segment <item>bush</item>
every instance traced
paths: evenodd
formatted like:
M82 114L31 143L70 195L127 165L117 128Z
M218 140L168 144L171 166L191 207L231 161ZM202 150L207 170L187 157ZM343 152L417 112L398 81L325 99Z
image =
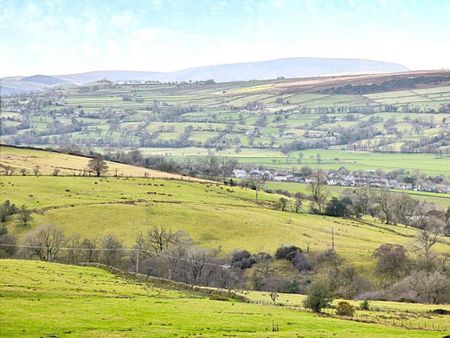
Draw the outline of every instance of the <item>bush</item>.
M302 250L296 246L292 245L289 246L284 246L280 247L276 250L275 257L277 259L282 260L280 259L285 259L291 261L293 260L296 254L296 253L300 252L301 254Z
M345 301L340 301L342 302L339 302L337 307L336 308L336 314L340 316L344 316L353 317L355 311L355 307Z
M210 300L221 301L229 301L229 300L228 296L222 295L224 294L216 293L212 293L209 298Z
M231 264L231 266L236 267L242 269L247 269L252 267L257 262L255 258L246 250L237 250L239 251L235 251L232 257Z
M370 308L370 304L368 300L367 299L363 301L360 304L360 309L363 310L369 310Z
M311 271L313 268L309 259L308 255L302 252L296 252L292 261L293 266L299 271L301 272L306 271Z
M339 199L335 197L333 197L328 203L325 210L325 214L329 216L338 217L349 217L351 214L349 208L352 202L349 198Z
M321 309L329 305L332 300L330 289L328 284L322 281L318 281L313 284L308 290L307 297L304 302L304 307L312 310L313 311L318 313L321 312Z

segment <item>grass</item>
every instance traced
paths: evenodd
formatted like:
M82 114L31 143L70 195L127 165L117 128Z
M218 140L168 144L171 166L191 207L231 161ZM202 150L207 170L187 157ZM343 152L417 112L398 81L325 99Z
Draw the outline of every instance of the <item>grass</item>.
M16 169L15 174L20 175L19 169L25 169L28 175L32 175L34 167L39 166L39 171L41 175L52 175L55 169L59 169L59 175L79 175L84 172L90 159L85 157L63 154L41 150L33 149L25 149L6 146L0 146L0 164L6 166L10 166ZM108 162L108 174L121 176L142 177L146 175L149 177L168 178L182 179L181 175L172 174L164 172L123 164L112 162ZM186 178L194 180L193 178Z
M393 190L400 193L406 194L415 199L426 202L435 204L436 207L444 210L445 209L450 206L450 194L446 194L426 192L405 190ZM274 190L284 190L294 194L298 192L301 192L307 195L311 194L308 184L299 183L293 182L277 182L271 181L267 183L267 188ZM344 191L349 190L355 189L354 187L334 186L328 186L327 188L330 193L331 197L337 197L341 195Z
M66 336L79 337L137 337L148 336L157 337L190 336L221 337L226 336L253 337L397 337L441 337L444 333L435 331L408 330L389 326L346 321L287 308L226 301L214 301L182 292L159 288L149 283L134 283L111 274L97 268L69 266L33 261L0 260L0 269L2 278L0 282L0 334L6 337ZM281 332L271 333L272 322L279 326Z
M370 272L372 268L371 254L380 244L395 243L411 246L414 240L415 230L399 226L386 225L367 217L364 222L314 215L278 211L277 204L280 196L276 194L259 193L259 201L255 203L255 191L238 187L228 187L220 184L204 182L193 182L170 179L127 177L107 177L103 178L72 176L1 176L0 181L0 203L8 199L17 205L25 205L34 210L31 227L20 226L18 218L12 218L8 223L9 231L20 238L30 229L43 224L53 224L62 228L67 235L77 234L89 238L99 238L111 233L122 239L127 246L132 246L138 234L147 230L153 225L163 225L174 230L187 231L198 245L221 249L222 255L226 256L236 249L273 252L282 244L293 244L316 251L323 251L330 247L331 231L334 227L336 250L347 262L351 262L361 271ZM42 168L55 163L82 167L87 158L49 152L2 147L2 160L14 158L17 166L30 165L29 162L38 163ZM278 187L295 192L304 190L306 186L292 183L270 183L269 188ZM440 252L448 251L450 244L446 239L435 247ZM418 193L417 197L438 200L438 196ZM124 165L129 174L144 169ZM340 188L331 186L332 194L339 194ZM443 198L441 203L448 203Z
M431 304L425 304L407 303L388 301L369 301L369 310L360 310L361 301L349 300L345 300L356 308L355 317L374 321L382 323L392 323L403 324L409 327L419 327L438 328L445 331L450 331L450 322L447 315L440 315L429 313L435 309L441 309L450 310L450 304L441 304L437 305ZM275 304L303 309L303 302L307 296L298 294L289 294L279 293ZM264 304L272 304L270 293L258 291L243 291L242 294L254 302ZM334 299L331 305L334 307L343 299ZM335 309L325 309L324 312L334 315Z
M330 245L331 231L334 227L336 248L339 255L362 271L372 270L371 254L380 244L387 243L412 244L415 234L414 229L383 224L370 220L363 222L301 213L297 214L275 210L270 206L279 200L279 195L261 193L259 202L255 203L255 191L239 188L230 188L222 185L171 180L136 178L107 178L103 179L84 177L1 177L0 202L7 199L18 205L26 205L34 210L32 227L42 224L53 224L62 228L68 235L76 233L88 238L101 237L111 233L118 236L129 246L133 245L138 234L145 231L155 224L167 226L175 230L186 230L198 245L215 248L220 247L224 256L236 249L273 252L282 244L293 244L316 251L326 250ZM20 237L31 229L21 226L15 218L8 223L9 230ZM444 241L436 246L437 251L448 252L450 244Z

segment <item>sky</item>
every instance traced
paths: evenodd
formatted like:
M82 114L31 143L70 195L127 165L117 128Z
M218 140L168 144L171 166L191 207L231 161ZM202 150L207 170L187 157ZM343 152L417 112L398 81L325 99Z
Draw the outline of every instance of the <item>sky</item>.
M97 70L117 70L172 71L202 65L255 61L289 57L316 57L361 58L399 63L414 70L450 68L450 0L276 0L196 0L148 1L138 0L126 1L104 0L0 0L0 76L44 74L66 74Z

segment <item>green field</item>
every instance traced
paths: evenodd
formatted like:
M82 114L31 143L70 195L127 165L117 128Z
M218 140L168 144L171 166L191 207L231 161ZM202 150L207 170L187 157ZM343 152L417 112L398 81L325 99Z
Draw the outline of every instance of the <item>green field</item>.
M406 190L392 190L401 193L406 194L411 197L423 202L432 203L439 209L445 210L446 208L450 206L450 194L435 193L427 192L416 191ZM287 191L293 194L300 192L306 195L310 195L310 189L308 184L292 182L277 182L271 181L266 183L267 188L274 190L280 190ZM339 197L344 191L349 190L355 189L354 187L336 186L328 186L327 188L329 192L331 197Z
M19 127L25 113L30 121L29 128L13 129L1 136L0 142L11 144L57 147L61 144L73 144L81 147L103 151L139 148L145 155L170 154L176 158L203 155L212 151L219 155L236 158L242 163L263 164L274 167L290 168L296 165L297 151L291 148L290 160L281 152L283 146L299 140L306 143L304 154L303 164L326 169L335 169L344 166L351 170L395 169L404 168L410 171L420 170L430 175L449 175L450 157L447 143L449 114L443 107L450 103L450 87L441 84L434 87L358 95L319 94L318 89L295 85L306 79L292 79L208 84L111 85L101 82L74 89L60 91L61 98L49 104L45 93L16 100L8 98L3 101L2 123L9 128ZM325 142L328 132L338 139L347 133L351 134L368 127L373 132L340 142ZM39 101L39 109L32 112L26 111L27 103ZM316 164L313 157L318 153L323 157L321 164ZM186 138L180 138L188 126L193 128ZM410 147L409 142L420 142ZM435 158L440 152L443 158ZM20 110L25 111L22 115L16 112ZM323 141L319 146L314 144Z
M369 324L316 315L308 312L283 307L269 306L231 301L214 301L198 295L158 287L150 282L133 282L116 276L97 268L71 266L33 261L0 260L1 277L0 282L0 336L7 337L67 336L74 337L135 337L150 336L154 337L173 336L185 337L190 336L215 337L231 336L240 337L423 337L442 337L445 332L429 330L411 330L379 324ZM273 323L279 326L279 332L271 333Z
M14 168L14 174L17 175L34 175L34 169L38 166L38 175L54 175L54 169L58 170L58 175L70 175L74 176L87 175L87 166L90 158L64 154L36 149L24 149L0 145L0 170L4 167L8 166ZM107 162L108 168L106 174L110 176L129 177L154 177L161 178L182 179L181 175L172 174L160 171L154 170L113 162ZM193 178L187 178L191 180L197 180ZM25 170L24 174L20 170Z
M45 224L52 224L62 228L67 235L77 234L86 238L101 238L112 233L122 240L126 246L133 246L138 235L157 224L176 230L186 231L198 245L210 248L220 248L222 256L226 257L238 248L253 251L264 251L272 253L281 245L293 244L318 252L330 249L332 228L336 236L335 243L338 254L361 271L370 273L373 266L372 253L380 245L386 243L397 243L409 246L414 239L416 230L402 226L387 225L368 216L361 221L316 215L280 211L278 205L280 195L260 192L257 202L254 190L237 187L232 187L210 182L194 182L187 178L176 180L168 173L169 179L135 177L43 176L0 176L0 202L9 200L18 206L25 205L33 210L33 219L30 226L24 227L15 216L6 223L9 231L20 238L33 228ZM1 163L14 162L17 168L36 163L43 168L54 163L81 167L87 158L42 151L2 147ZM413 197L435 203L437 207L443 209L450 204L447 195L415 192L407 192ZM300 191L309 194L305 184L267 182L267 188L287 190L293 193ZM450 245L448 238L443 238L436 248L440 252L448 252ZM346 188L340 187L329 187L332 195L336 196ZM131 173L146 169L121 165Z
M278 201L280 195L260 193L259 202L255 203L255 191L236 187L230 188L223 185L170 180L135 178L51 177L12 177L1 177L0 200L8 200L19 205L25 204L35 211L31 227L43 224L53 224L62 228L68 235L77 233L88 238L101 237L111 233L122 239L130 247L140 232L144 232L153 225L163 225L176 230L183 230L189 233L197 244L213 248L220 247L224 256L236 249L245 249L272 252L282 244L295 244L304 248L308 246L315 251L322 251L330 248L331 229L334 228L336 236L336 249L340 256L363 270L369 269L372 263L370 257L374 249L384 243L394 243L409 244L416 234L413 229L400 226L386 225L371 219L366 222L275 210L274 203ZM18 224L18 220L12 219L8 225L12 233L21 236L31 229ZM444 240L435 247L440 252L448 250L450 244Z

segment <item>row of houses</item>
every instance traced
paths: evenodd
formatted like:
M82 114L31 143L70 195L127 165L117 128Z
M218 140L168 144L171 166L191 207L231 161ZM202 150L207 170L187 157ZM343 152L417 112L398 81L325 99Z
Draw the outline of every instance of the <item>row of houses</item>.
M304 183L307 181L299 175L288 174L280 173L275 172L273 173L268 170L264 170L254 169L247 171L243 169L236 169L232 172L234 177L240 179L252 178L263 179L268 181L287 182L291 182Z
M398 180L366 175L357 176L349 174L345 175L337 173L330 173L327 177L327 185L333 186L356 187L384 188L400 190L410 190L441 193L446 193L450 194L450 183L445 183L437 184L437 183L426 181L416 185L411 183L399 182ZM289 174L274 172L267 170L252 169L248 171L241 169L236 169L232 172L234 177L240 179L252 178L263 179L267 181L288 182L309 183L310 179L299 174Z
M441 193L450 193L450 184L446 183L439 184L432 182L426 181L420 184L415 184L396 181L398 180L371 176L340 175L339 173L329 173L327 180L327 184L333 186L346 186L350 187L354 186L380 188L386 188L400 190L410 190Z

